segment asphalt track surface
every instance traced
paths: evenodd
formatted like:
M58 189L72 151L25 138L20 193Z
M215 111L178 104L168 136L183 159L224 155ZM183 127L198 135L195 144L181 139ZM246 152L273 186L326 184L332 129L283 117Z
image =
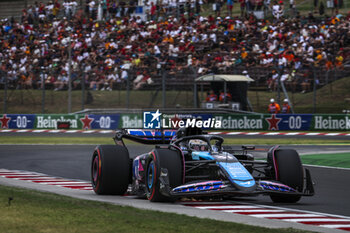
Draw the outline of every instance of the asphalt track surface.
M90 161L95 145L0 145L0 168L15 170L33 171L59 177L89 181L90 179ZM309 167L314 181L316 183L315 187L316 195L312 197L303 197L300 202L293 204L275 204L266 196L261 196L245 198L236 198L235 200L260 204L304 210L321 212L331 214L350 216L350 203L349 199L350 193L350 188L349 184L350 176L350 169L336 169L313 167ZM307 145L303 146L293 146L300 154L333 151L350 151L350 146L313 146ZM133 144L128 147L131 156L147 152L152 148L152 146L138 145ZM263 157L266 152L261 151L257 153L257 157ZM261 146L260 149L267 149L267 146Z

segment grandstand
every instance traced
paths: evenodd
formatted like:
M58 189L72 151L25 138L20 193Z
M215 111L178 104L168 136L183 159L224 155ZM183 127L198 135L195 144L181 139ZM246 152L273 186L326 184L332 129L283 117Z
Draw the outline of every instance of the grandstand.
M82 11L75 10L76 14L67 13L61 0L59 14L55 15L47 7L50 1L44 1L42 7L30 8L36 2L31 0L0 1L0 17L16 16L14 20L2 20L0 29L1 49L0 89L6 84L7 88L18 89L24 88L66 90L70 71L74 89L79 89L83 86L92 90L123 90L127 89L144 90L160 90L164 79L166 90L193 90L194 78L207 73L226 74L245 74L256 80L249 85L250 90L275 91L277 80L281 78L288 90L307 92L343 77L350 75L350 15L344 15L316 17L312 14L288 18L261 20L248 13L242 17L217 17L194 14L190 8L184 8L182 14L177 19L165 5L159 7L164 9L154 15L149 14L146 21L132 17L132 6L119 5L110 0L104 11L102 21L96 21L96 5L90 9L84 7ZM209 90L210 83L203 85L204 90ZM72 54L70 63L69 54Z

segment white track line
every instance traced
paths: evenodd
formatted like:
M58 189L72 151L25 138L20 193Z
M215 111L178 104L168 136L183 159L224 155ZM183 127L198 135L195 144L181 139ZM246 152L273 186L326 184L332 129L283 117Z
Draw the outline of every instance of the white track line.
M255 214L249 215L249 216L261 218L275 218L273 217L278 218L276 217L280 218L283 217L283 218L292 217L319 217L319 215L313 214L306 214L302 213L298 214L299 213L291 214L285 214L281 213L277 213L275 214Z
M229 132L225 135L237 135L242 134L242 132Z
M257 208L257 206L241 205L222 205L218 206L190 206L193 207L201 209L244 209L242 208L247 209L253 209Z
M349 222L349 220L347 219L342 219L326 218L301 218L297 219L299 218L296 218L292 219L286 219L283 221L296 222Z
M59 133L63 131L59 130L51 130L48 132L53 133Z
M317 225L321 227L332 228L350 228L350 224L339 225L341 224L337 225L326 224L324 225Z
M77 130L69 130L64 133L77 133L79 131Z
M287 133L284 135L290 136L297 135L301 134L297 132L292 132L291 133Z
M268 133L263 134L265 135L280 135L280 133L276 132L272 132Z
M47 131L45 130L34 130L31 132L36 133L41 133Z
M316 136L321 134L319 133L307 133L304 135L311 136Z
M223 212L234 213L244 213L249 212L253 213L248 215L251 215L255 213L273 212L285 212L284 210L268 209L249 209L247 210L223 210Z

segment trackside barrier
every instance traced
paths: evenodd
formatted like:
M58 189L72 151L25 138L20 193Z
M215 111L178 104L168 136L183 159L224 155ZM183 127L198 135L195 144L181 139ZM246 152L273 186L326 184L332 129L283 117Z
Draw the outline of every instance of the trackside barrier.
M286 131L290 130L295 131L329 131L350 130L350 115L346 114L259 114L255 115L235 114L187 114L183 115L167 114L163 114L160 121L168 126L172 126L170 122L175 122L185 118L193 117L197 118L199 117L204 121L209 119L221 122L221 127L214 129L223 130L252 130L257 131L261 130L268 131L277 131L281 130ZM57 129L59 123L67 122L72 130L86 130L90 129L111 130L119 128L143 128L143 114L111 114L107 115L83 114L0 114L0 129Z

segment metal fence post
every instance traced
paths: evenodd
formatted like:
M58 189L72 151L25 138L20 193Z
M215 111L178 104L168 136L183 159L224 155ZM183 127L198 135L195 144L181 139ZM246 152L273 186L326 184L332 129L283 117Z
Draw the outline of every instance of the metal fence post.
M82 94L82 110L84 110L85 98L85 73L83 73L82 76L81 84Z
M71 72L71 62L72 64L71 55L71 34L72 36L71 32L69 35L69 40L68 47L69 45L68 52L68 84L68 113L71 113L72 107L72 93Z
M5 75L4 90L4 113L7 113L7 90L8 88L7 83L8 81L7 74Z
M317 85L315 72L315 68L316 67L312 66L313 76L313 113L316 113L316 85Z
M193 95L194 99L194 108L197 108L198 106L197 91L197 85L195 81L194 83L194 89L193 93L194 97Z
M281 104L281 92L280 88L281 84L281 72L282 71L278 70L279 76L278 75L277 86L278 90L277 91L277 101L280 106Z
M41 67L41 76L42 92L42 114L46 113L45 112L45 77L43 71L44 67Z
M164 66L162 63L161 71L162 75L161 73L162 77L162 108L165 109L166 105L166 84L165 75Z
M127 81L126 79L127 83L127 93L126 93L127 95L126 98L127 96L126 101L126 107L129 108L130 102L130 73L128 69Z

